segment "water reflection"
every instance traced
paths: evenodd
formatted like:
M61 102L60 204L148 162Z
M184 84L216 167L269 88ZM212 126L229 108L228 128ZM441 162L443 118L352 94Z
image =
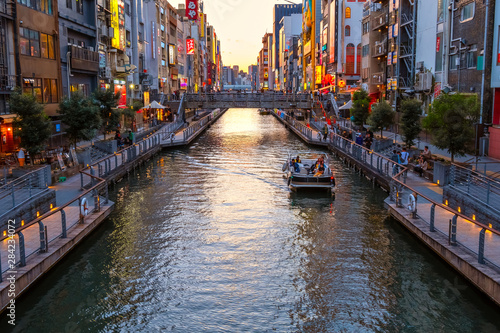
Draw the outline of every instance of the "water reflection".
M328 193L297 193L289 191L280 171L287 154L315 150L306 146L271 116L262 116L255 110L233 110L228 112L190 147L162 153L147 165L117 185L112 194L117 206L113 216L18 304L19 331L55 332L139 332L269 332L441 332L500 331L497 310L396 223L388 219L382 204L386 194L332 159L336 172L337 194L334 202ZM1 332L11 330L2 321Z

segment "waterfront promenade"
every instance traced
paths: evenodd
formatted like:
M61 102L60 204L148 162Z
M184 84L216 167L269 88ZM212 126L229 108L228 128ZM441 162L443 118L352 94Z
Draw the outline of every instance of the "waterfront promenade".
M277 111L272 114L305 141L310 144L327 147L358 172L387 190L391 196L385 200L389 213L405 226L430 248L493 300L500 305L500 232L492 228L488 221L477 221L472 217L468 217L446 205L443 198L443 188L409 170L402 172L407 168L394 162L387 157L374 152L334 133L330 134L326 142L320 139L317 130L309 128L303 123L297 121L282 111ZM411 193L416 198L415 211L409 211L408 198ZM394 169L398 174L395 178Z

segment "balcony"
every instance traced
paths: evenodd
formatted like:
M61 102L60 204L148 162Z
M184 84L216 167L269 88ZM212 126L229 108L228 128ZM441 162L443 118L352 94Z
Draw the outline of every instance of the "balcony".
M12 16L13 12L12 10L15 5L15 2L7 0L0 0L0 13L5 14L9 16Z
M8 92L13 91L16 85L16 75L0 74L0 91L3 92Z
M382 12L382 13L374 15L374 17L371 21L371 24L372 30L377 30L382 27L384 27L384 28L388 25L389 21L389 14L386 12Z
M98 52L91 51L87 49L80 48L73 45L70 46L71 58L71 68L73 69L80 70L97 73L99 70L99 56Z
M379 42L376 42L372 48L372 52L371 53L372 57L377 57L388 54L387 53L387 42L386 40Z
M385 84L385 73L383 72L377 72L379 73L374 73L370 75L370 84L374 85L378 85Z

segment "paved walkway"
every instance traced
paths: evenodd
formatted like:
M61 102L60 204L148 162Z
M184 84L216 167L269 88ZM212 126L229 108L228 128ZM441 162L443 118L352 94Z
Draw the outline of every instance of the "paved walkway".
M500 177L500 160L485 156L480 156L478 160L479 162L478 166L477 171L483 173L486 171L487 175L492 175L497 174L497 177ZM428 146L432 154L447 160L451 160L451 156L446 150L440 149L431 143L424 140L416 140L415 146L419 149L423 150L425 146ZM455 161L461 163L465 163L465 162L473 164L475 169L475 163L476 157L467 153L465 156L455 156ZM383 137L391 139L398 144L403 145L404 143L401 136L395 133L388 131L383 131ZM350 120L344 120L339 121L339 125L349 128L351 128ZM381 133L374 133L376 137Z
M351 141L338 136L331 136L330 144L351 156L373 171L377 172L390 181L393 175L393 169L394 163L387 158L371 152L356 145ZM407 187L402 193L402 203L406 205L410 194L414 191L427 197L435 203L444 204L443 199L443 189L437 185L411 171L408 170L406 182ZM472 219L468 220L457 218L457 239L458 243L469 251L477 255L479 248L479 234L483 228L477 226ZM485 244L485 258L498 270L500 270L500 236L486 231ZM449 222L455 214L444 208L436 206L435 213L435 228L448 237L449 232ZM417 213L420 218L430 224L432 203L420 196L417 196ZM477 221L487 225L486 221Z

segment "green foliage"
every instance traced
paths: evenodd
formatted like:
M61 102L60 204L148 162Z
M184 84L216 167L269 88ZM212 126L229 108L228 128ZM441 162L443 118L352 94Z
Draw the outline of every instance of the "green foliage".
M384 128L389 127L394 124L395 113L390 105L387 102L383 101L372 107L372 114L368 117L367 121L374 131L380 131L383 138L382 132Z
M402 115L400 124L404 138L405 143L408 148L414 145L414 141L419 135L422 129L420 118L422 113L422 108L421 110L422 103L415 99L403 100L401 104L401 109Z
M433 145L441 149L447 149L451 155L452 163L455 155L464 156L467 151L467 146L474 140L474 124L479 119L480 109L480 105L476 96L469 96L461 94L455 94L451 95L443 94L432 103L428 116L424 119L423 124L424 128L434 135Z
M362 126L366 121L369 115L369 108L370 100L367 92L361 89L355 92L352 99L352 103L351 114L354 118L354 125Z
M19 116L13 121L14 134L20 138L22 147L26 149L30 154L32 156L40 152L45 148L47 140L51 137L52 125L50 119L44 112L44 106L37 102L36 98L34 96L27 94L23 94L19 91L17 91L10 96L10 108L11 112L16 114Z
M98 106L100 110L100 114L102 122L102 129L104 133L111 131L115 131L118 127L120 119L121 112L116 109L117 103L120 96L118 92L115 94L111 88L106 90L98 89L93 93L94 104Z
M83 96L80 92L77 92L72 94L71 98L66 98L59 104L59 112L61 115L61 120L67 127L65 130L71 142L76 146L77 142L85 140L90 140L95 136L97 131L101 127L100 108L94 104L92 100Z

